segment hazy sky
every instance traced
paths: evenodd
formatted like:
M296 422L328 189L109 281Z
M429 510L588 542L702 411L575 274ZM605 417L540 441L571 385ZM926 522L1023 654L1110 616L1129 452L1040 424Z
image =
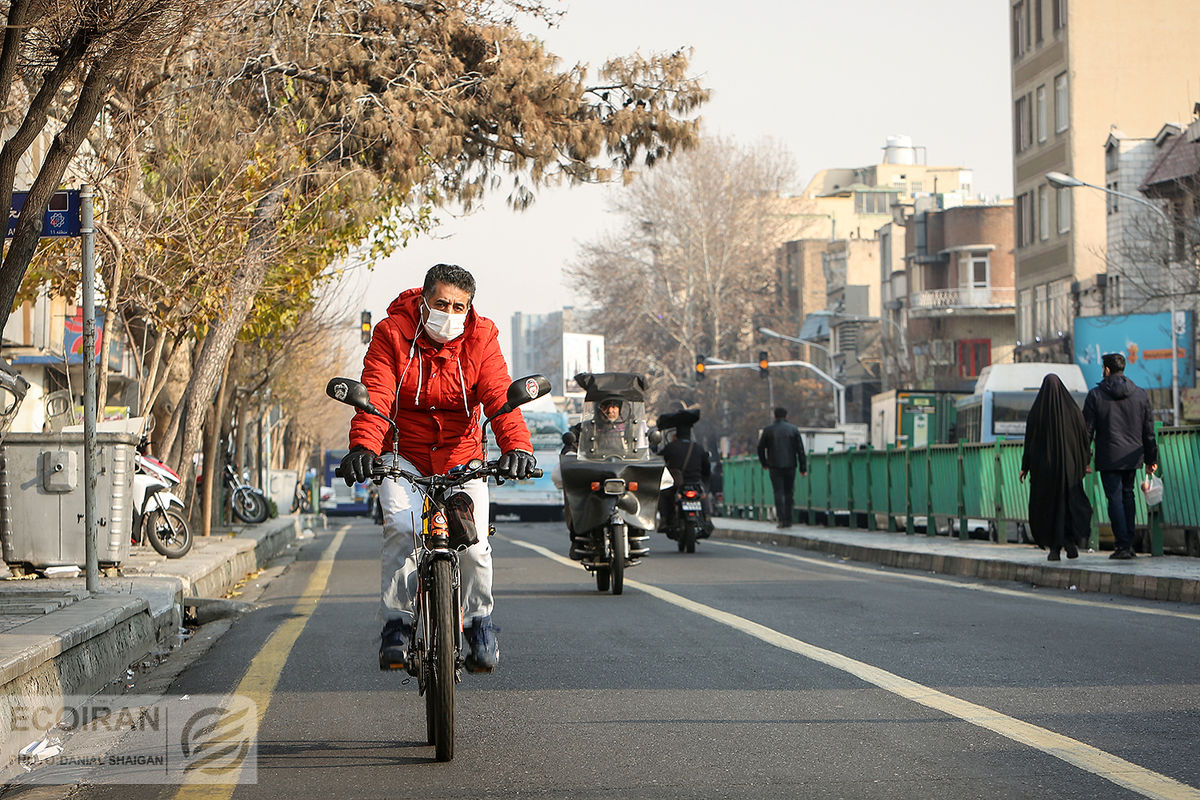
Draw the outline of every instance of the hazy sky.
M1007 25L1008 3L1001 0L844 0L830 4L800 0L570 0L561 4L568 11L557 28L529 30L567 63L599 64L612 55L693 48L693 71L714 94L701 112L705 130L750 143L769 137L784 145L795 158L800 190L818 169L878 164L887 135L906 134L927 151L927 163L973 168L977 193L1011 196L1011 99ZM575 258L579 244L614 226L604 198L616 188L586 186L542 191L532 209L518 213L506 209L503 194L485 199L482 210L458 219L445 212L436 237L417 240L377 266L365 280L362 307L373 312L376 323L399 291L419 284L427 267L442 260L471 269L478 282L476 310L498 322L505 354L510 352L509 321L514 311L543 312L579 302L562 279L561 268Z

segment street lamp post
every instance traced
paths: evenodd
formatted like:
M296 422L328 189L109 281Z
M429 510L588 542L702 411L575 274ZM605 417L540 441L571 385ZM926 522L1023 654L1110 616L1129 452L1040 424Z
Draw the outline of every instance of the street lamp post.
M1158 206L1145 198L1083 181L1070 175L1059 172L1048 172L1045 177L1048 183L1057 189L1064 189L1086 187L1094 189L1135 202L1150 209L1160 217L1170 230L1173 224L1167 214ZM1180 409L1176 317L1175 282L1174 271L1169 263L1167 270L1169 284L1168 288L1170 321L1172 376L1172 424L1178 426L1180 422Z
M845 386L814 367L804 362L793 362L797 365L807 366L827 380L834 387L834 396L833 396L835 424L839 426L845 423ZM831 350L820 344L807 340L782 334L768 328L760 327L757 331L765 336L816 347L826 353L831 371L833 370L833 360ZM782 365L793 363L791 362L782 362Z

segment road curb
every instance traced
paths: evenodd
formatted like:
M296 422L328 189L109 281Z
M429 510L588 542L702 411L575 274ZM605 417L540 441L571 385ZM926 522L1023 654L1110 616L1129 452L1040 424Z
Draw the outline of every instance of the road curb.
M896 568L998 581L1012 581L1051 588L1068 589L1073 587L1082 592L1098 592L1145 599L1200 604L1200 578L1144 574L1111 568L1107 558L1096 555L1081 558L1078 562L1063 561L1058 564L1028 562L1014 558L923 552L905 538L906 548L854 543L799 532L755 530L737 526L738 520L715 520L714 537L796 548L833 555L855 561ZM1027 548L1025 552L1044 560L1044 551ZM840 537L846 536L846 529L840 529ZM981 546L968 543L964 547ZM1132 562L1118 562L1127 566Z

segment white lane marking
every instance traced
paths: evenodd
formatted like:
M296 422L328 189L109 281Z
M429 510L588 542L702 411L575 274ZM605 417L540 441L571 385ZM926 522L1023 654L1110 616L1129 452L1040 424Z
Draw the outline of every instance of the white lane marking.
M1141 795L1156 800L1200 800L1200 790L1071 738L947 694L865 663L786 635L755 622L691 600L653 585L626 579L624 585L642 591L665 602L745 633L766 643L838 669L898 696L998 734L1018 743L1031 747ZM566 566L578 569L579 563L560 556L541 546L517 539L509 539L513 543Z
M929 583L964 590L983 592L1015 597L1110 610L1120 610L1134 613L1183 619L1200 622L1200 613L1193 613L1125 604L1117 602L1102 602L1077 598L1040 594L980 584L953 581L946 578L917 574L898 568L879 569L834 562L816 557L804 556L763 547L731 542L711 540L707 543L831 568L868 575L875 578L885 575L910 581Z

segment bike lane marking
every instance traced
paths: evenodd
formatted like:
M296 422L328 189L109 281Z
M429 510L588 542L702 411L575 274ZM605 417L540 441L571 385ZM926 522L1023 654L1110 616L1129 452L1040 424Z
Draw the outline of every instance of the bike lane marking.
M350 526L343 524L315 563L306 586L291 608L289 616L276 628L254 657L241 680L231 694L249 697L256 704L258 726L262 725L274 691L291 651L325 593L338 551ZM184 783L174 796L177 800L229 800L239 785L236 778L225 784L216 784L208 782Z
M1078 598L1036 594L1031 592L986 585L959 582L940 577L914 574L896 569L878 569L828 561L818 558L777 551L763 547L723 541L710 541L706 544L745 550L762 555L775 556L814 565L858 573L877 578L882 575L910 581L921 582L966 590L992 593L1007 596L1110 610L1120 610L1134 613L1200 621L1200 614L1149 607L1144 607L1116 602L1103 602Z
M732 628L774 646L824 664L898 696L998 734L1015 742L1031 747L1143 796L1157 800L1200 800L1200 790L1176 780L1069 737L936 690L882 669L781 633L751 620L700 603L653 585L627 579L624 585L637 589L665 602ZM507 540L573 569L578 569L580 564L538 545L516 539Z

